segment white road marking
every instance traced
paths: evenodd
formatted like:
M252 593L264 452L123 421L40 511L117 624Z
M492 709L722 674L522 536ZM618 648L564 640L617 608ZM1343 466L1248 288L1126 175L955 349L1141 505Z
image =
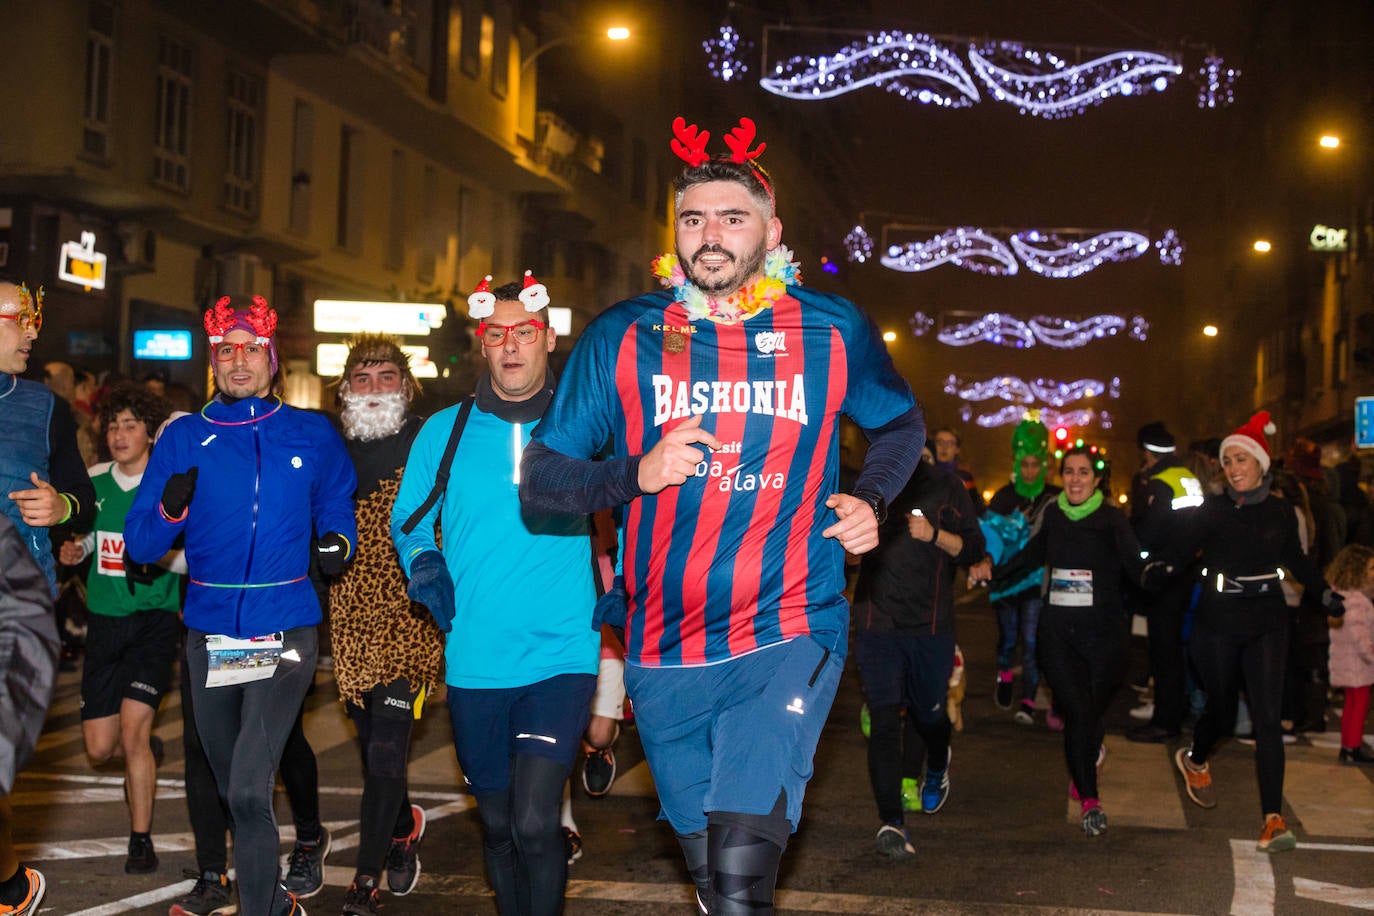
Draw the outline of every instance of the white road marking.
M1275 881L1268 853L1257 851L1254 839L1232 839L1230 843L1232 854L1234 888L1230 912L1234 916L1257 916L1274 913L1275 897Z
M1295 877L1294 882L1295 893L1297 897L1363 910L1374 910L1374 888L1366 887L1351 887Z

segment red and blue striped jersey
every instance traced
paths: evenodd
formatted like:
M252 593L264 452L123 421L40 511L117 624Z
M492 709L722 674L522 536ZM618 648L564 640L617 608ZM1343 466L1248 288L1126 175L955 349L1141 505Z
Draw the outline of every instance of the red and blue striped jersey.
M735 324L690 319L666 291L621 302L600 315L582 334L551 404L534 436L545 446L568 457L589 458L609 444L617 457L647 453L665 433L695 414L723 446L703 459L687 483L632 500L626 510L623 565L630 604L626 635L627 661L643 666L690 666L719 662L805 634L844 636L848 624L841 545L820 533L837 520L824 501L839 489L839 416L846 415L864 429L877 429L911 410L915 402L909 386L896 371L873 323L855 306L842 298L793 286L772 307Z

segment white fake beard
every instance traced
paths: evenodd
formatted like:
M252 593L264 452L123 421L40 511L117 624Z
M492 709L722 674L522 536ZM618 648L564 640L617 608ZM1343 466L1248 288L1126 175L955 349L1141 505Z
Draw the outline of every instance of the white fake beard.
M403 424L409 401L405 390L380 394L359 394L347 393L342 395L343 406L341 418L345 431L346 438L367 441L377 440L397 433Z

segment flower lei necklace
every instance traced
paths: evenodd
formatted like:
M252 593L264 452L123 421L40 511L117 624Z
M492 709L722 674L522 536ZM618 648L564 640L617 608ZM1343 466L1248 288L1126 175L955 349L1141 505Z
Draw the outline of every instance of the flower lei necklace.
M711 298L687 279L677 254L669 252L659 256L652 262L652 274L659 279L663 286L674 290L674 301L684 304L689 320L707 319L720 322L732 322L744 320L770 307L785 294L787 285L802 285L799 265L792 258L792 252L786 246L780 245L766 255L763 277L722 299Z

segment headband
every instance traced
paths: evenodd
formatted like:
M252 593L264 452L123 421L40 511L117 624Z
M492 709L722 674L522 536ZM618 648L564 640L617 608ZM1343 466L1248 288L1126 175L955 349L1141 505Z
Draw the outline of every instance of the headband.
M526 270L524 274L523 285L518 297L526 312L538 312L550 305L550 299L546 286L533 277L532 270ZM483 319L493 315L496 298L491 291L492 276L487 274L468 298L470 318Z
M757 147L751 150L750 145L756 138L756 125L750 118L742 117L738 125L725 135L724 142L731 153L727 156L721 156L720 159L748 166L762 184L771 202L777 206L771 183L766 172L756 161L766 148L766 143L760 142ZM672 123L674 136L670 143L671 150L691 168L700 167L712 159L705 146L710 138L710 133L699 129L695 124L687 124L682 116L677 116Z

